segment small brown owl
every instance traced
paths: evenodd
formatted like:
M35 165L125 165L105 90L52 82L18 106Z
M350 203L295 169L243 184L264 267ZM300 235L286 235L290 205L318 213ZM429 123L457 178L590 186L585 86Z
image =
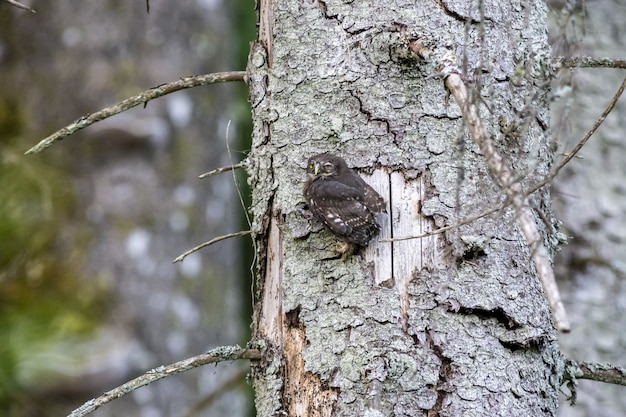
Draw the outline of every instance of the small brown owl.
M385 200L357 174L349 168L342 158L327 153L323 153L309 158L307 166L307 177L303 191L304 197L313 216L321 221L337 236L347 242L358 245L365 246L380 229L374 214L385 211Z

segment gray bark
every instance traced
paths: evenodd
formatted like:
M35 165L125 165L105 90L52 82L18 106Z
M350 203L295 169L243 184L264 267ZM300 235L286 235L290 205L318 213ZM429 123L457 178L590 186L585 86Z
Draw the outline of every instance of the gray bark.
M250 54L249 77L254 123L253 145L249 156L256 244L258 301L253 332L256 339L268 348L268 360L254 371L258 415L393 416L554 416L556 412L561 362L549 310L511 209L443 234L423 239L390 242L386 239L410 236L454 223L503 201L502 192L489 176L483 157L464 131L459 108L448 101L433 64L404 61L402 37L407 33L423 38L430 47L445 47L466 61L466 82L480 86L481 113L501 153L505 154L525 185L547 175L552 157L549 141L549 119L542 60L549 57L545 23L546 10L544 2L485 2L484 15L460 2L423 3L396 0L383 5L376 1L346 2L260 2L260 35ZM339 155L362 174L390 204L380 237L363 252L345 260L331 259L335 238L302 215L299 209L306 158L323 150ZM548 226L545 245L552 247L553 220L546 192L533 197L541 227ZM523 76L510 82L522 66Z

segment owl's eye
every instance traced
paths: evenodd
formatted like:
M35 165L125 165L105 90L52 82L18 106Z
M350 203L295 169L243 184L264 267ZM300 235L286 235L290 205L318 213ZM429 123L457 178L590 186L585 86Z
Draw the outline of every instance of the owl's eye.
M325 162L323 166L325 171L329 172L333 170L333 164L329 162L326 163Z
M311 169L309 170L313 169L314 165L311 163L308 164L308 169Z

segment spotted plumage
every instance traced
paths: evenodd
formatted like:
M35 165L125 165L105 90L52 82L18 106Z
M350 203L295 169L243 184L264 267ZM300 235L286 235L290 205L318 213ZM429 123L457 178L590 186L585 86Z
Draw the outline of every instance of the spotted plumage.
M303 191L304 197L313 216L325 224L330 231L343 240L350 243L365 246L380 229L374 214L385 211L385 202L381 196L358 175L348 167L342 158L326 153L310 157L307 164L307 177Z

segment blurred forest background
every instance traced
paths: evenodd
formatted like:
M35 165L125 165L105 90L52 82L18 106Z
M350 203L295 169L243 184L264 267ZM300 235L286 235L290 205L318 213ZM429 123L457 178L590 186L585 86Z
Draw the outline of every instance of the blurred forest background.
M63 416L84 401L154 367L197 355L217 346L247 342L251 312L249 261L240 248L251 243L248 237L227 240L186 258L183 263L171 263L177 255L218 235L246 229L231 172L199 181L198 174L244 159L250 121L245 84L218 84L179 92L94 125L38 156L23 156L24 151L44 137L81 116L113 104L149 88L190 75L245 68L249 43L255 36L254 1L224 2L205 0L182 2L151 1L148 15L145 1L30 1L36 15L0 2L0 395L0 416ZM195 415L253 415L251 396L245 382L245 362L204 367L144 389L94 413L98 416L130 415L150 417L183 416L205 400L211 404Z
M254 1L198 0L177 3L151 0L148 15L145 1L104 0L97 2L32 0L36 14L0 3L0 415L11 417L62 417L85 401L156 366L168 364L222 345L247 342L251 315L249 237L227 240L172 265L172 260L187 249L214 237L246 228L232 173L199 181L198 174L242 160L249 145L250 118L244 83L219 84L178 92L95 125L32 157L22 153L46 136L74 120L157 85L189 75L244 69L250 40L255 38ZM623 257L626 240L626 100L622 100L582 152L560 175L553 187L554 203L570 241L557 257L557 274L573 327L573 333L561 336L562 351L574 359L626 364L626 264ZM93 416L253 416L252 395L245 383L245 362L205 367L155 383L98 410ZM584 55L625 58L625 0L595 0L577 4L552 1L550 32L555 55ZM558 152L568 152L592 124L620 83L625 71L606 69L582 69L560 73L554 83L553 135ZM626 406L626 388L584 381L580 382L577 407L569 407L564 396L560 416L622 416ZM237 173L239 187L245 187L245 180Z

